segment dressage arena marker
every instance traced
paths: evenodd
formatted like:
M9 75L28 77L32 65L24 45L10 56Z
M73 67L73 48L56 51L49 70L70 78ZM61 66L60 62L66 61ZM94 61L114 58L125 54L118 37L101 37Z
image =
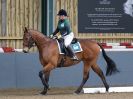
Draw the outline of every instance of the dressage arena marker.
M119 48L115 49L117 48L113 49L105 48L105 51L110 52L121 52L119 51L123 52L130 51L128 52L133 51L133 48L127 48L121 49ZM23 52L23 49L17 49L9 50L5 50L2 48L0 48L0 53L4 53L17 52ZM101 52L101 49L100 50Z
M133 92L133 86L129 86L127 87L110 87L109 89L109 93L116 92ZM83 92L86 93L106 93L106 91L105 87L100 87L98 88L83 88Z
M100 43L103 47L105 50L106 51L113 51L111 52L116 51L124 51L122 52L127 51L133 51L133 43L128 43L124 42L126 43ZM17 52L21 52L24 50L22 49L16 49L9 47L1 47L0 49L0 53L4 53Z

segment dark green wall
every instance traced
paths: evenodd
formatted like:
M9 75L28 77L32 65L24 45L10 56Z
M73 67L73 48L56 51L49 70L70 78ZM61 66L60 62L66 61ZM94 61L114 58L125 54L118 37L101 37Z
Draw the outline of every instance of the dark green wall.
M42 0L42 32L46 35L50 35L53 31L53 0Z
M46 36L47 27L46 29L47 25L47 0L42 0L42 34L43 32Z

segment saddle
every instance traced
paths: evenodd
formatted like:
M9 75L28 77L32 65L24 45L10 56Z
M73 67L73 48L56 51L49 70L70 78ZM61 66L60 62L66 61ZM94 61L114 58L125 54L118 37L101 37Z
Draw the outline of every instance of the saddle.
M64 56L62 58L58 67L62 67L65 61L65 56L71 57L71 53L69 52L68 51L64 44L64 39L62 38L58 39L57 38L57 42L59 50L59 54L63 54ZM71 43L70 46L74 52L75 53L81 52L82 50L81 46L78 40L79 39L74 38Z
M62 38L58 39L57 40L58 46L60 54L64 54L68 56L69 56L69 51L68 53L67 49L64 44L64 39ZM75 53L83 51L82 50L81 46L77 38L74 38L71 43L70 45L73 50Z

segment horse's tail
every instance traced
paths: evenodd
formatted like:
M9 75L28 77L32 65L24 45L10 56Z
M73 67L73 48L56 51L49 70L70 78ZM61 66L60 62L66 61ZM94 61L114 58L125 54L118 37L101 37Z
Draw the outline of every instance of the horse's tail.
M102 50L102 54L103 56L106 61L107 65L106 76L111 75L115 73L119 72L119 71L116 66L115 62L108 56L107 55L104 49L100 43L97 43L100 47Z

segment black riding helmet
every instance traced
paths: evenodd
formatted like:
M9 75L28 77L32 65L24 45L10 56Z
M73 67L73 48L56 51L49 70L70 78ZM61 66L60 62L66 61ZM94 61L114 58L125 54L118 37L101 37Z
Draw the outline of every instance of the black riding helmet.
M57 15L62 15L67 16L67 12L63 9L59 10L59 11Z

